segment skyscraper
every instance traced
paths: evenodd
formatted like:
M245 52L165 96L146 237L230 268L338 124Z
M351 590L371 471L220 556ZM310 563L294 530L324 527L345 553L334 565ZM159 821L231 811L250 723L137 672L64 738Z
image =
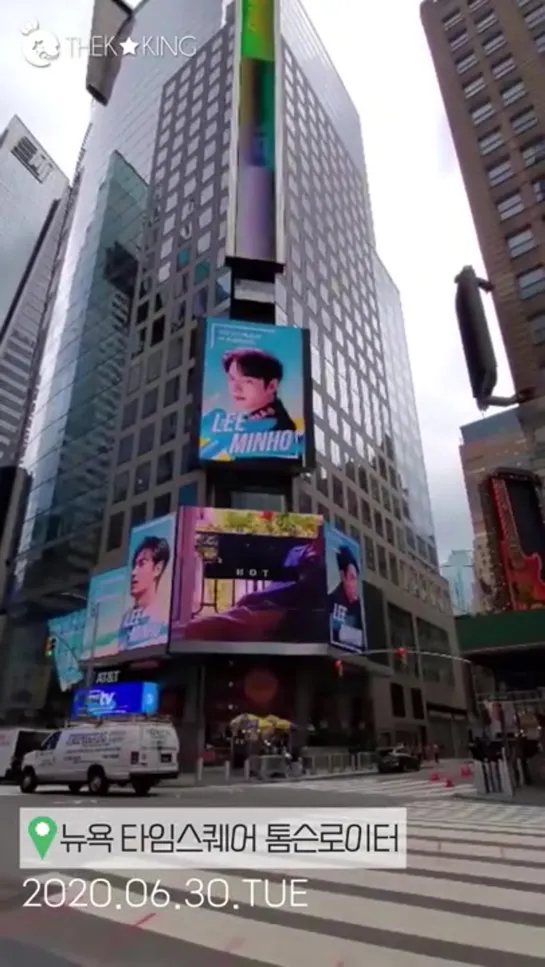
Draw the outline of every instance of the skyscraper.
M474 586L474 577L472 553L466 550L452 550L448 559L441 567L441 572L448 582L454 614L458 615L470 613L474 610L475 591Z
M91 385L85 411L95 405L94 433L88 450L59 430L64 466L76 466L76 453L89 454L79 462L77 493L61 487L63 464L54 473L38 519L37 486L29 504L26 535L21 548L20 621L26 600L43 609L52 578L67 610L85 597L92 547L104 521L96 570L116 569L126 560L130 528L177 510L179 505L216 506L235 510L290 511L320 515L364 553L367 629L377 661L361 659L368 673L366 694L359 695L359 711L343 712L341 718L373 723L384 739L424 740L426 726L450 749L464 703L446 584L437 571L434 538L408 366L397 382L410 392L406 441L388 395L396 359L390 331L388 375L386 369L382 313L396 333L403 322L389 278L378 274L358 114L298 0L281 3L280 91L286 252L284 271L275 280L274 322L308 331L311 340L312 390L318 468L287 485L253 480L251 473L221 485L192 462L192 432L198 395L197 352L203 316L233 316L233 279L226 257L234 80L235 29L232 5L222 28L221 4L205 4L208 20L199 30L184 18L184 30L197 36L196 56L179 63L130 58L124 61L108 107L97 117L87 145L81 197L88 191L86 214L72 230L73 250L80 250L84 225L94 228L95 178L104 176L104 163L96 167L97 153L109 153L121 111L136 118L147 149L118 148L148 186L123 371L115 367L116 386L106 393L119 412L116 428L108 419L104 465L112 461L109 492L97 471L97 434L104 416L96 408L97 392ZM173 12L168 0L149 0L137 14L134 38L170 23ZM64 606L51 585L47 608ZM213 678L228 680L232 659ZM36 439L38 449L50 430L47 422ZM69 404L72 408L81 383L75 380ZM63 340L67 322L59 317L58 338ZM53 400L59 368L47 391ZM412 652L407 663L398 656L399 648ZM65 264L67 281L76 276ZM71 496L79 513L71 514Z
M20 434L27 413L36 353L41 334L41 325L47 289L66 211L68 196L68 180L19 118L14 116L0 137L0 462L16 459L20 443Z
M494 286L493 298L516 390L532 389L538 398L545 393L545 233L543 220L545 195L545 6L537 0L423 0L421 14L474 221L488 279Z

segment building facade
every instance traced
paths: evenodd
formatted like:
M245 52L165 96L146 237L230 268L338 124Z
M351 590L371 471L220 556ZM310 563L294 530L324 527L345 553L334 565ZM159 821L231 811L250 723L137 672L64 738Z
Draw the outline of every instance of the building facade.
M545 49L545 8L541 0L519 0L510 4L499 0L423 0L421 13L478 237L487 275L494 288L495 307L516 390L531 389L539 396L543 395L545 356L545 232L543 218L545 210L545 68L542 60Z
M479 487L483 478L498 467L512 467L529 468L531 461L529 441L521 426L518 409L512 409L461 427L462 439L460 453L474 534L473 558L475 577L475 592L474 611L489 611L494 594L494 587L485 521Z
M448 583L453 610L455 616L472 612L474 608L475 596L473 560L472 552L465 550L452 550L446 563L441 565L441 572Z
M388 392L394 375L393 331L401 324L397 296L384 271L379 277L358 115L301 5L294 0L281 4L282 68L286 265L275 286L275 322L310 330L317 471L298 478L287 493L245 480L216 496L223 507L317 513L359 544L365 559L365 600L370 648L358 717L385 740L424 741L427 727L450 750L463 727L464 698L447 588L437 569L434 537L418 433L401 447L398 411L394 418ZM129 58L123 63L110 103L98 118L87 145L81 193L83 197L87 169L90 188L84 214L71 233L76 251L86 225L94 226L96 153L119 129L120 110L138 112L140 136L147 134L146 156L140 143L138 165L126 144L122 153L149 185L123 377L119 379L118 416L111 453L110 487L105 492L101 478L87 531L94 541L101 531L96 571L115 569L126 559L130 527L176 510L179 505L206 505L211 493L207 473L191 464L191 432L196 402L197 331L203 316L230 316L231 280L226 251L234 50L232 6L222 27L222 5L209 3L207 27L187 31L198 36L198 50L186 63L157 64ZM66 553L71 541L85 547L82 515L69 533L38 537L37 510L30 497L26 536L20 551L20 614L36 589L46 553L65 567L54 574L57 590L85 596L83 560L75 579L74 554ZM195 663L180 661L158 671L175 691L185 689L184 718L189 728L196 695ZM167 0L148 0L137 14L137 26L144 33L153 16L153 29L172 13ZM217 658L213 680L237 686L232 659ZM408 366L396 380L398 408L406 384L413 399ZM63 523L71 520L66 490L57 508ZM46 525L54 518L50 496L40 512ZM64 436L61 451L68 462L77 448ZM387 371L383 315L389 332ZM411 653L407 662L395 656L400 647ZM66 279L74 286L74 270L65 266ZM52 398L58 370L47 391ZM59 493L59 471L51 480ZM350 716L338 712L339 726ZM32 557L38 567L31 581Z
M20 443L20 432L25 422L40 336L46 294L65 216L68 197L68 180L47 154L28 128L15 115L0 136L0 263L3 269L0 284L0 463L17 459Z

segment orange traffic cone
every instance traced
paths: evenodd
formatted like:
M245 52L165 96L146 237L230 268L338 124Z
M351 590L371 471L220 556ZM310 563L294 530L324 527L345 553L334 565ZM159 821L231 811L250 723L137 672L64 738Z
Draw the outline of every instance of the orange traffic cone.
M466 765L461 767L460 774L462 778L466 778L472 775L472 771L470 767Z
M435 772L430 775L430 781L437 782L435 781L439 781L440 777L438 773Z
M449 777L447 777L444 784L446 788L453 788L454 784L451 778Z

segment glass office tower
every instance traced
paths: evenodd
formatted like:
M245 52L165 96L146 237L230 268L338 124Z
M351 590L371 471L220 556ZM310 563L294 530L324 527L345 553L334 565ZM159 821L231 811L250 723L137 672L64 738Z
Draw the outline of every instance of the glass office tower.
M17 459L21 429L27 409L36 349L38 345L45 295L64 217L68 191L68 180L30 131L15 115L0 136L0 463Z
M421 738L436 701L446 710L464 704L459 686L413 661L405 668L396 664L394 643L411 638L417 648L417 620L423 619L426 650L446 654L456 646L444 582L428 560L425 567L398 542L393 499L402 502L403 475L397 463L374 259L374 239L358 115L299 1L282 3L286 267L276 286L276 324L302 326L310 329L318 470L293 484L293 505L303 512L316 512L362 543L366 564L366 608L372 641L392 675L378 678L373 698L379 732ZM113 568L124 558L130 526L190 503L206 503L205 475L189 466L197 323L205 315L230 315L230 281L225 252L234 34L230 7L222 30L221 4L208 6L207 30L186 29L198 36L199 50L188 62L158 66L156 59L124 61L111 102L95 121L108 145L119 142L118 130L131 127L123 111L136 119L123 155L150 184L133 310L109 492L107 496L88 473L89 502L74 515L59 515L70 522L70 535L35 536L56 518L49 496L39 517L36 504L29 509L26 542L20 551L42 561L50 553L65 569L49 572L61 594L85 595L85 568L66 549L88 547L83 538L99 531L99 506L105 521L97 569ZM83 200L86 168L96 179L98 141L95 127L87 147L80 208L88 213L71 232L75 250L91 220L97 194L91 179L87 201ZM240 490L237 506L276 508L275 495ZM165 0L148 0L137 19L152 16L155 32L168 6ZM411 594L401 585L400 564L405 561L419 572L419 591ZM27 577L19 599L37 598L38 582ZM63 460L72 460L78 448L62 435ZM73 285L74 272L65 260L65 279ZM141 137L148 137L145 175ZM84 520L85 507L93 507L93 520ZM57 508L70 509L65 493ZM56 469L50 486L59 488ZM94 143L93 163L87 161Z

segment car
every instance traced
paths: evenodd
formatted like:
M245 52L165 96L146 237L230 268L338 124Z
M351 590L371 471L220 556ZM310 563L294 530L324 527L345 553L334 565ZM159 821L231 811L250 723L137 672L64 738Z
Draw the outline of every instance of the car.
M405 746L398 746L394 747L389 747L377 750L376 757L377 770L380 774L412 772L419 771L421 763L419 756L410 752Z

